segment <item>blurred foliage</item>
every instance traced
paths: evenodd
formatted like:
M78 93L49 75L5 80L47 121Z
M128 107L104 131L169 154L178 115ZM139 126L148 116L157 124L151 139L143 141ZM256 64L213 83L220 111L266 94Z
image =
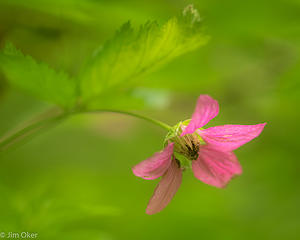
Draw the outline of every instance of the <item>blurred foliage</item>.
M128 94L120 94L119 89L128 89L137 78L141 75L152 71L162 65L183 54L191 51L206 43L207 39L200 31L200 17L198 12L192 5L188 5L177 18L173 18L161 27L155 22L148 22L139 28L141 29L136 33L129 22L123 25L114 38L108 41L93 54L92 58L83 69L78 80L71 79L65 72L56 72L44 63L37 63L31 56L25 56L10 43L7 43L0 56L0 66L11 84L16 86L44 99L66 108L73 108L81 105L96 109L104 105L111 105L112 100L122 102L128 98L132 101L134 99L132 95ZM120 97L108 98L112 95L121 95ZM103 101L103 95L105 95L105 101Z
M143 212L157 182L137 179L129 168L161 148L165 132L147 123L113 114L87 115L74 117L58 127L49 131L27 144L0 157L0 187L1 191L0 208L0 230L17 231L21 229L38 232L41 239L192 239L198 238L215 239L298 239L300 234L300 202L298 147L299 137L300 63L300 2L296 0L253 1L181 0L140 0L98 0L0 0L0 43L11 41L27 55L48 63L52 68L66 70L72 78L78 74L95 48L112 37L116 29L130 19L134 27L151 20L157 20L160 25L179 12L189 3L194 3L199 10L205 32L212 37L207 46L177 59L156 72L140 78L139 89L130 93L134 96L147 96L147 101L154 107L159 106L159 110L142 110L147 113L172 124L190 117L197 96L201 93L208 93L220 101L221 109L219 117L212 121L211 125L232 124L250 124L267 121L268 125L260 137L236 151L244 170L243 175L232 181L226 189L222 190L207 186L198 181L188 171L184 174L182 186L172 202L162 213L149 217ZM48 105L7 87L4 77L0 78L0 93L1 135L19 123L46 109ZM126 96L124 101L117 101L119 107L138 108L142 109L147 106L142 102L137 103ZM112 99L126 93L119 92Z
M56 72L43 63L37 63L34 59L29 56L25 56L10 43L8 43L0 56L0 64L1 68L5 74L7 80L11 82L11 84L26 90L29 92L42 98L66 107L71 107L75 105L76 97L77 97L75 81L69 78L67 74L63 72Z

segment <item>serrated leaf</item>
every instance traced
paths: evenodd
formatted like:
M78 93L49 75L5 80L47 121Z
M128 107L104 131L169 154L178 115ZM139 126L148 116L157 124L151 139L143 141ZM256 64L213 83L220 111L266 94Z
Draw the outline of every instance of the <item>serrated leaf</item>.
M30 56L25 56L10 43L8 43L0 54L0 66L6 78L12 85L24 90L44 100L54 103L63 107L69 108L75 105L76 99L76 82L65 73L61 71L57 72L51 68L46 64L42 62L37 62Z
M110 88L117 86L123 86L132 85L141 75L152 71L175 58L183 54L191 51L206 43L207 39L200 31L200 19L197 10L189 6L184 10L183 15L177 18L172 18L161 27L155 22L149 22L142 26L138 32L134 31L129 22L123 25L120 30L116 33L115 37L109 41L96 53L91 61L87 66L81 77L81 91L84 102L88 102L99 96L103 92Z

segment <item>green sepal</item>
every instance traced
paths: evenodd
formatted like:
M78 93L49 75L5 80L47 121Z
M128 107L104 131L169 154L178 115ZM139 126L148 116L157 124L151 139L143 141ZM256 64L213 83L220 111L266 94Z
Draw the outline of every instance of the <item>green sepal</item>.
M183 120L182 125L186 126L190 123L191 119L188 119L184 121Z
M183 122L180 122L178 123L170 129L165 138L164 141L163 145L165 146L167 145L169 140L173 139L174 137L179 136L181 132L181 128L180 127L182 123Z
M188 158L183 155L176 152L174 152L174 155L176 159L180 162L180 167L184 169L191 169L192 165L191 166L192 162L192 161L188 159Z

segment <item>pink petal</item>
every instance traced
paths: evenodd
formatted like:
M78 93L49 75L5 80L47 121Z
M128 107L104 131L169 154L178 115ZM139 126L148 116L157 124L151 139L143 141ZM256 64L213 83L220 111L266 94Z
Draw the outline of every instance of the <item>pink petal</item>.
M155 153L153 156L141 162L132 168L133 173L137 176L146 179L151 180L159 177L163 175L169 167L171 163L173 151L174 143L171 143L167 145L163 151Z
M204 130L200 130L199 133L204 140L206 142L214 146L218 149L224 151L229 151L233 150L250 141L259 135L262 131L266 123L261 124L253 125L227 125L212 127Z
M207 145L200 148L199 157L197 160L192 162L192 167L194 174L194 176L203 182L207 184L215 186L221 188L225 187L228 182L230 181L233 176L242 174L242 169L234 153L230 152L222 152L215 149L208 145Z
M182 171L175 160L172 160L172 162L170 166L164 175L163 175L161 180L155 190L153 195L150 200L147 207L146 212L148 214L154 214L161 211L163 209L167 206L174 196L178 189L181 183L182 179Z
M207 124L210 120L217 116L219 111L219 106L217 101L212 98L208 95L200 95L198 99L196 107L191 120L186 129L182 132L181 136L182 136L186 134L191 134L197 129L202 127Z

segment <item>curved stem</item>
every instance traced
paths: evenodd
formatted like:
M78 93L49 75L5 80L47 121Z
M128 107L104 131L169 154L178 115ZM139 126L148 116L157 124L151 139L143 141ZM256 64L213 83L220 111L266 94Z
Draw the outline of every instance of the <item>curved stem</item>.
M25 138L28 137L41 130L51 126L53 124L66 117L68 115L65 113L54 113L56 114L47 117L41 120L38 120L30 124L18 131L17 131L10 135L1 139L0 140L0 152L1 152L7 149L13 145L19 142Z
M163 128L169 131L171 128L171 126L160 121L143 115L131 112L124 111L118 110L102 109L98 109L100 110L87 110L82 112L85 113L98 113L105 112L118 113L135 117L141 119L145 120Z
M140 114L124 111L118 110L102 109L97 110L87 110L71 112L53 112L47 113L42 119L38 119L32 123L31 123L10 135L1 139L0 140L0 152L5 150L17 143L18 143L25 138L31 136L36 133L40 132L42 130L47 128L63 119L72 114L81 113L93 113L108 112L124 114L145 120L163 128L168 131L171 129L171 126L160 121Z

